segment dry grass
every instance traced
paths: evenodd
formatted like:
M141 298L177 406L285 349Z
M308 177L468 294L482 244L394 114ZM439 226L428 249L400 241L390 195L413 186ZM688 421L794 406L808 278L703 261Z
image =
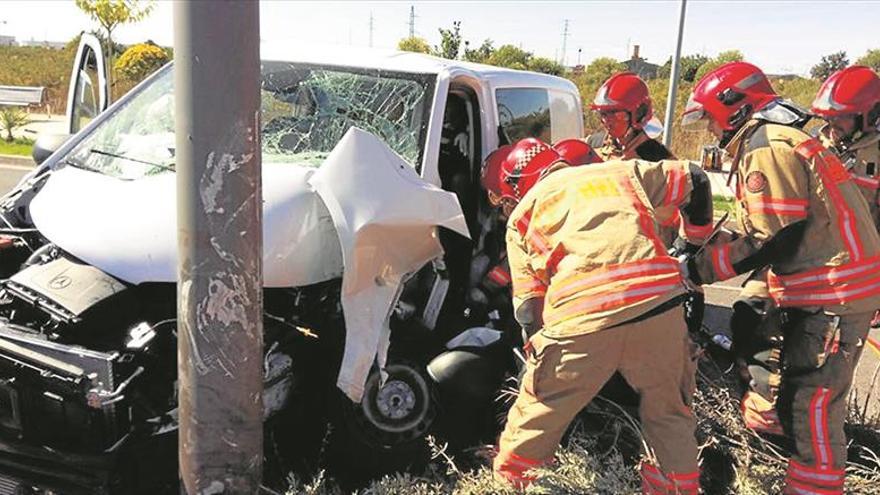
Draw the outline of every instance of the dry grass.
M705 493L718 494L762 495L780 493L785 473L786 457L784 447L745 428L741 421L733 373L705 357L701 362L693 408L698 418L697 439L700 446L702 476L701 483ZM538 478L525 494L639 494L637 466L642 439L637 426L625 411L606 401L595 401L573 426L571 433L557 453L555 467L536 470ZM453 457L440 442L430 439L434 453L432 464L422 473L387 476L354 493L361 495L444 495L511 494L522 493L498 484L492 478L485 455L486 449L475 449ZM850 439L851 461L847 469L847 493L880 494L880 432L875 418L865 423L854 406L847 429ZM339 495L343 493L336 484L322 473L308 484L294 479L287 494Z

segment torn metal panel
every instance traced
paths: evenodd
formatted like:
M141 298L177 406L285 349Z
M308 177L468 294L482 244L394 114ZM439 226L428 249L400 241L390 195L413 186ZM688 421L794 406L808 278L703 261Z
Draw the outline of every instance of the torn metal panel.
M464 217L455 195L423 181L410 166L377 137L363 130L352 128L346 134L321 167L309 180L326 204L335 223L340 242L345 267L341 294L346 326L346 341L342 364L337 384L353 401L360 402L364 384L375 358L383 367L390 335L388 320L391 309L406 276L443 252L436 234L436 226L443 226L468 237L468 232Z

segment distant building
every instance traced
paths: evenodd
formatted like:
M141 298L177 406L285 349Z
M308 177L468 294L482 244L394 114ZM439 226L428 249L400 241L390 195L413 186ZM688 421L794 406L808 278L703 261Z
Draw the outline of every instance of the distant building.
M643 79L652 79L657 77L660 66L656 64L649 63L639 55L640 49L640 45L634 45L633 52L631 59L621 62L626 66L627 70L636 74Z
M25 47L41 47L57 49L62 49L66 46L67 42L59 41L38 41L31 39L33 40L19 42L19 45Z
M16 44L16 39L14 36L0 35L0 46L15 46Z

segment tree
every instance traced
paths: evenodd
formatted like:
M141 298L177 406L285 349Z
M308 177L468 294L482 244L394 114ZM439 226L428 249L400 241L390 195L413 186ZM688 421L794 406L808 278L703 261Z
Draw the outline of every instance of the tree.
M476 49L471 50L469 47L469 42L465 41L465 48L463 58L467 61L477 63L487 63L488 60L494 52L493 41L490 39L485 39L481 45Z
M441 38L440 46L434 48L434 54L440 57L452 60L457 59L459 54L460 46L462 42L462 38L460 32L461 21L454 21L452 29L438 28Z
M586 79L588 84L598 86L613 75L626 70L626 66L622 63L610 57L601 57L593 60L585 69Z
M132 82L137 82L147 77L148 75L157 70L170 60L169 54L163 48L151 43L141 43L129 47L119 58L114 68L116 72Z
M12 131L28 124L29 120L27 113L18 107L8 106L0 106L0 128L6 131L5 141L12 142L14 138Z
M875 71L880 72L880 49L870 49L861 57L856 61L856 65L862 65L867 66L871 68Z
M521 70L527 70L529 60L532 54L512 45L507 44L500 47L490 55L486 62L491 65Z
M812 67L810 70L811 77L815 79L824 80L828 78L831 74L848 66L849 62L845 51L838 52L823 56L818 64Z
M696 74L700 67L710 59L706 56L701 54L694 54L681 57L680 62L680 76L683 81L694 82ZM672 59L670 57L667 61L658 71L658 78L669 78L671 74Z
M702 64L696 72L692 81L697 81L713 70L723 65L731 62L742 61L744 57L742 53L738 50L729 50L720 53L715 57Z
M405 51L430 54L432 51L430 46L427 41L422 38L413 36L401 39L398 43L398 50Z
M153 5L150 0L142 4L139 0L75 0L78 8L87 14L105 30L106 34L107 67L114 67L114 60L112 34L117 27L123 24L138 22L147 16L152 11ZM111 70L109 75L111 88L113 83Z
M560 76L564 74L566 70L564 66L557 62L544 57L531 57L527 64L528 70L553 75Z
M75 54L83 34L81 33L75 36L65 44L64 50L68 50ZM96 37L104 48L111 46L107 41L105 33L97 29L89 30L89 33ZM120 43L112 42L112 52L114 57L122 54L126 50L126 46Z

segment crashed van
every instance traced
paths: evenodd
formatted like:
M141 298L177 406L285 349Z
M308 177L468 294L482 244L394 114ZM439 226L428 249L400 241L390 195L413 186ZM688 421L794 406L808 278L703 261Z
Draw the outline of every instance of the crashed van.
M333 461L368 475L416 462L427 434L480 428L474 410L490 411L501 380L515 370L516 333L510 330L509 308L472 297L482 272L498 254L498 225L479 185L481 161L499 145L532 135L551 142L584 135L581 102L575 85L562 78L400 52L299 49L292 42L262 45L261 121L264 273L264 405L267 469L306 472ZM100 43L86 34L80 45L70 83L67 136L41 136L33 153L38 166L0 201L0 487L34 486L63 493L154 493L176 489L177 258L173 65L162 68L106 109L107 93ZM200 184L208 192L217 176L205 176Z

